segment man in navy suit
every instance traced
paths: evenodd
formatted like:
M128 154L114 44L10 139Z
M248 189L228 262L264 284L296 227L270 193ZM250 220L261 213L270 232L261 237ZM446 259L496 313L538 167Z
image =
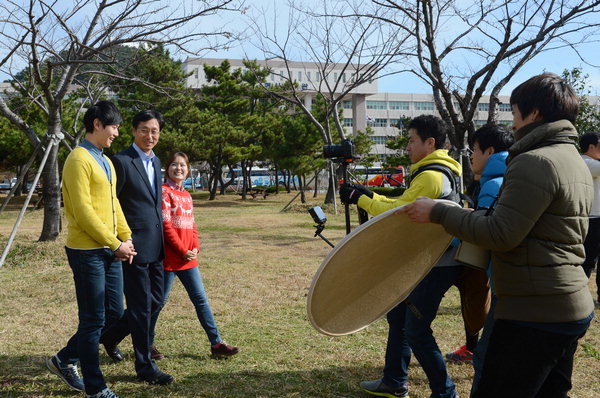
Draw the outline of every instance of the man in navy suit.
M123 318L107 329L103 334L101 340L113 360L123 360L122 354L116 345L131 332L135 356L135 368L138 378L151 384L167 385L173 381L173 377L159 370L152 358L149 340L149 327L151 314L160 306L163 298L163 240L161 198L161 162L154 154L153 149L158 142L164 122L162 115L154 110L146 110L135 115L133 119L133 129L134 143L128 148L114 156L112 160L117 174L117 195L129 226L132 231L132 238L138 253L131 264L123 261L124 291L127 305L127 309Z

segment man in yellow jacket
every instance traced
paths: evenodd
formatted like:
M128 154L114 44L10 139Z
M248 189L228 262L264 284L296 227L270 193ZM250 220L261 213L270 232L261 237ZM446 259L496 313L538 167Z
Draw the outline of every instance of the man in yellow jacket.
M445 292L451 287L462 272L463 266L452 260L452 252L447 252L438 263L414 290L405 302L399 304L387 314L389 329L383 377L377 380L360 382L361 388L372 395L387 397L408 397L408 367L412 350L427 375L432 393L431 398L448 398L457 397L455 386L447 372L444 359L432 334L430 326L436 315L438 307ZM408 126L409 138L406 150L412 163L409 185L405 192L396 200L374 193L362 186L345 184L340 187L340 197L343 203L356 204L373 216L393 208L411 203L421 196L437 199L442 198L459 202L458 178L461 174L460 164L448 155L447 150L443 149L447 134L447 126L440 118L430 115L422 115L413 119ZM407 302L410 302L410 308L407 312Z
M131 261L136 253L131 240L131 231L126 221L116 194L116 173L111 161L101 151L108 147L117 136L122 117L115 105L108 101L100 101L85 112L84 119L86 135L82 143L69 154L63 169L63 197L68 226L66 253L73 274L78 307L79 325L77 331L70 339L65 347L47 361L47 368L59 377L74 390L85 391L87 397L102 398L119 398L107 387L99 365L99 338L105 323L118 320L123 315L123 281L121 260ZM77 362L81 365L83 379L78 375Z

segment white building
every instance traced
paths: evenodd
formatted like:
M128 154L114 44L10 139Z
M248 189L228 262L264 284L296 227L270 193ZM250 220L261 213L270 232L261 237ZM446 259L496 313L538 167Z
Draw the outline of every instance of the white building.
M353 89L350 93L342 102L343 112L343 123L345 127L352 128L352 132L364 131L367 125L373 128L373 134L371 138L374 142L372 153L379 154L382 160L391 151L385 147L386 140L399 134L400 130L396 127L403 116L413 118L422 114L430 114L439 115L435 107L432 94L394 93L378 92L377 79ZM340 76L342 83L351 82L352 76L351 72L344 72L341 66L331 69L328 76L322 77L318 64L305 62L288 62L289 72L304 93L305 104L309 106L315 93L315 87L325 78L330 78L329 82L336 81ZM220 65L225 59L203 58L188 58L183 64L184 70L192 75L187 78L186 85L193 88L199 88L207 83L203 68L204 63L211 66ZM261 66L270 68L272 72L267 79L267 85L274 85L283 83L288 75L285 62L280 59L256 61ZM510 125L512 121L511 107L509 103L509 96L499 96L500 106L497 122ZM489 103L489 96L483 96L474 117L475 126L480 126L486 123L488 115ZM233 69L240 68L244 69L243 61L238 59L228 59ZM591 97L587 97L591 102L600 106L600 97Z

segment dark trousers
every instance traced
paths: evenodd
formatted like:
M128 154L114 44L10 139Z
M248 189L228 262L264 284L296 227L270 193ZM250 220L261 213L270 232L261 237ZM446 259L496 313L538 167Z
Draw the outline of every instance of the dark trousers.
M98 349L100 335L106 321L122 318L123 313L123 281L120 261L115 261L113 252L109 249L77 250L66 248L69 265L72 269L78 306L78 313L79 323L77 331L69 340L67 344L57 355L61 362L69 364L80 362L86 394L93 395L106 388L105 380L100 369Z
M109 345L116 345L129 334L131 335L135 356L135 363L136 375L144 377L150 377L156 373L158 369L155 363L150 357L151 348L150 339L150 327L151 315L160 308L163 299L164 289L164 274L162 262L157 261L150 263L137 263L129 264L124 261L122 265L124 280L124 289L127 306L124 316L116 323L105 331L101 339L101 343Z
M427 376L432 392L431 397L452 397L456 395L455 386L447 372L444 359L438 347L431 328L431 324L435 318L441 301L444 295L462 273L464 266L448 266L446 267L434 267L429 273L416 287L405 301L399 304L387 314L389 328L383 376L383 382L394 389L406 384L411 356L411 350L421 365Z
M431 325L435 318L442 299L447 291L453 286L462 273L464 266L435 266L411 293L407 299L408 307L406 314L406 335L410 348L426 374L432 393L430 398L451 398L456 396L456 388L447 371L445 360L438 346L432 331Z
M411 358L411 351L406 338L406 330L405 326L406 312L406 306L405 302L401 302L387 314L387 319L389 326L388 336L383 374L383 382L387 385L393 388L399 388L407 384L408 374L408 369Z
M600 217L589 218L589 229L584 244L586 254L586 258L582 266L588 278L590 277L592 272L597 266L600 253ZM596 275L596 285L598 289L598 294L600 297L600 273L597 268Z
M557 334L518 324L505 320L496 320L485 357L480 381L477 390L472 393L472 397L479 398L509 397L520 398L538 397L543 398L568 398L567 392L572 388L571 379L574 354L576 350L578 339L583 336Z

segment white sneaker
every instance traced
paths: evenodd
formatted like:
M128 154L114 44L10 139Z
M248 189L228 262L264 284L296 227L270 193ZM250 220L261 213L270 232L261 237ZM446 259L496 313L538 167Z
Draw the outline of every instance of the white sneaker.
M120 398L120 397L107 387L103 390L96 394L92 395L86 395L87 398Z

